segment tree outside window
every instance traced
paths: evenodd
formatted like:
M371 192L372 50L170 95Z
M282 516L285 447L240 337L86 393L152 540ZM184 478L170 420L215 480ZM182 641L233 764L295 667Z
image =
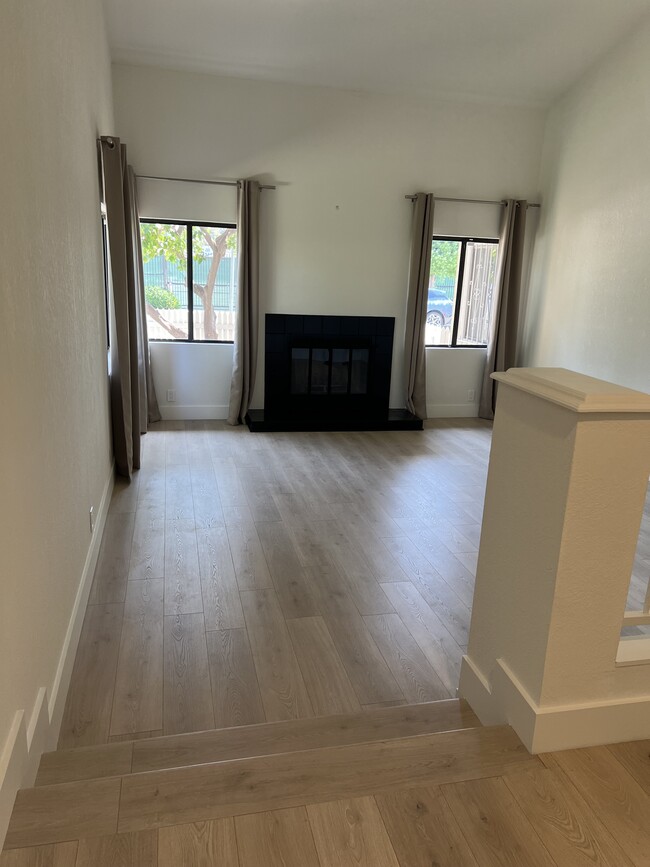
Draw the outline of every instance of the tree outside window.
M145 297L150 339L209 341L230 341L234 339L236 308L237 235L235 226L224 225L141 221L141 238L145 283ZM191 282L192 292L187 291Z

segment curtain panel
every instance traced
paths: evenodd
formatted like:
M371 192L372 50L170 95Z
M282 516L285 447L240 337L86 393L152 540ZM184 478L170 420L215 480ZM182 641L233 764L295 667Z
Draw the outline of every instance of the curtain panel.
M479 417L493 420L496 403L497 384L491 377L492 373L506 370L516 364L519 314L527 208L527 200L511 200L506 201L503 211L499 242L499 255L495 283L495 294L492 305L490 328L479 408Z
M234 346L233 369L230 393L228 423L235 426L243 423L251 402L255 381L258 351L259 311L259 217L260 183L253 180L240 180L238 184L237 224L238 262L238 296L237 323Z
M426 361L425 332L433 230L434 198L433 194L417 193L414 201L413 208L405 337L406 408L421 419L426 419Z
M134 469L139 469L141 460L141 434L146 433L148 421L158 421L160 416L151 374L145 315L144 284L135 180L132 168L127 165L126 148L117 137L101 137L99 144L103 195L106 208L109 270L111 289L109 295L113 309L115 329L111 337L111 365L110 386L113 447L117 472L121 475L130 478Z

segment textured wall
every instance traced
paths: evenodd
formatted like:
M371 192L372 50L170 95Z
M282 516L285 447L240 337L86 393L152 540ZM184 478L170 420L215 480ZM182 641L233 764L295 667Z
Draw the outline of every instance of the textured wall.
M88 509L94 503L96 511L110 470L102 258L95 138L112 130L110 67L99 0L4 0L1 13L0 50L3 71L0 80L2 227L0 237L0 392L2 399L0 562L0 751L15 712L23 708L29 720L39 687L52 685L90 541Z
M524 365L558 365L646 391L650 391L650 248L648 244L648 209L650 201L650 165L647 142L650 137L650 23L616 50L552 109L547 129L542 174L543 206L534 259L530 294L525 325L526 345Z

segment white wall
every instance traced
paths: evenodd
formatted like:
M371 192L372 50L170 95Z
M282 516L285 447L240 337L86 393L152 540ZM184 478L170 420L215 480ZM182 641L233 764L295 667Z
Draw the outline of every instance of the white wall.
M543 206L534 259L529 300L524 328L526 350L524 364L562 366L650 392L650 248L649 244L650 168L647 145L650 138L650 23L609 56L552 109L546 134L542 176Z
M152 369L157 396L163 419L192 419L227 418L233 358L233 344L174 344L166 342L151 342ZM176 398L173 402L167 399L167 389L175 390Z
M439 417L459 418L476 416L478 412L478 405L485 364L485 350L481 348L428 348L427 353L427 413L430 418Z
M279 185L276 191L262 193L262 312L383 315L396 317L391 406L403 406L403 336L411 206L403 195L422 189L444 195L497 199L507 196L535 197L544 118L541 109L439 101L257 82L152 68L117 65L113 68L117 131L128 144L130 159L140 174L206 178L256 177ZM145 181L140 187L142 212L149 216L221 219L231 205L215 201L214 212L206 214L211 194L198 186ZM492 227L486 234L495 234L499 209L483 206L439 207L434 225L438 232L476 233L475 223ZM467 407L467 389L479 387L475 375L476 351L470 350L471 362L462 361L464 350L454 350L445 368L454 367L453 393L430 390L432 400ZM214 366L204 368L205 394L191 397L204 407L223 357L214 352ZM263 406L263 343L253 405ZM177 404L188 405L189 397L178 391ZM439 375L429 352L431 377ZM154 349L154 368L160 353Z
M89 506L99 508L103 493L108 490L111 466L96 136L112 131L110 66L99 0L9 0L2 4L0 42L3 72L0 78L1 154L3 226L0 236L0 392L2 396L1 502L2 600L0 607L0 751L0 826L0 845L13 785L23 782L27 759L25 734L41 737L49 725L49 715L62 709L65 674L60 665L75 600L91 545ZM46 688L51 707L42 706Z

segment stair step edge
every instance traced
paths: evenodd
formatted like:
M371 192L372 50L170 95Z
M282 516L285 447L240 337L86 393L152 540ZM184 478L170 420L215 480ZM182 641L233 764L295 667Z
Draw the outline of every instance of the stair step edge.
M86 778L57 783L52 783L19 790L23 794L37 791L45 798L50 791L54 796L57 791L71 791L77 786L81 791L87 786L99 785L112 780L131 780L144 782L168 775L172 777L185 771L198 773L207 772L209 768L222 767L225 772L231 768L268 759L278 761L290 756L296 756L296 765L302 760L310 761L310 756L320 754L327 755L373 747L379 749L382 745L387 751L394 747L397 751L411 745L415 746L426 743L428 739L440 736L455 736L472 738L476 732L506 733L512 735L523 752L528 754L525 747L508 724L462 728L438 731L405 736L354 742L354 743L313 747L302 749L200 762L186 765L174 765L94 778Z
M301 753L249 758L223 763L223 769L212 765L176 768L90 781L85 780L24 790L17 797L5 847L17 848L105 834L108 821L117 825L118 832L129 832L320 802L425 784L436 785L498 775L540 764L538 758L530 755L509 725L474 728L379 742L305 751ZM43 826L42 817L48 815L48 822Z
M481 724L466 703L453 700L365 711L361 713L276 722L112 743L47 753L43 755L35 783L36 787L86 779L93 779L189 765L194 765L332 746L341 746L470 728Z

